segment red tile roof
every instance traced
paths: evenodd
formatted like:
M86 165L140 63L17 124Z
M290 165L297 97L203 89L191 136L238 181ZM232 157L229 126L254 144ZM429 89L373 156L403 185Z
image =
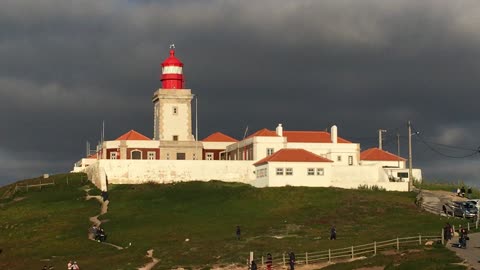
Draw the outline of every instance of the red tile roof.
M333 161L310 152L303 149L282 149L263 159L262 159L254 164L255 166L263 164L270 162L333 162Z
M331 135L329 132L321 131L283 131L283 136L287 138L287 142L292 142L313 143L332 143L331 139ZM275 131L271 131L265 128L254 133L247 137L248 138L259 136L277 136ZM349 141L340 137L337 137L337 143L353 143Z
M130 131L122 135L115 140L151 140L151 139L134 130L130 130Z
M378 148L371 148L361 152L360 157L361 160L380 161L404 161L407 160L399 156L393 154L387 151L382 150Z
M216 132L201 140L204 142L238 142L238 140L231 137L220 132Z

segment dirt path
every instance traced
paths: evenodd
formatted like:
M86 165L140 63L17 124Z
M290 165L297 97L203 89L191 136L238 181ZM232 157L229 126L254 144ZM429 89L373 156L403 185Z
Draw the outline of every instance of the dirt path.
M92 223L94 225L99 226L103 223L98 219L99 216L104 214L108 212L108 207L109 201L104 202L100 195L94 196L88 194L88 193L90 189L85 190L87 194L85 199L88 200L92 199L96 199L101 205L101 209L99 214L95 216L90 217L89 219ZM110 243L106 242L102 242L103 244L111 246L116 248L119 250L125 249L123 247ZM95 241L94 236L89 231L88 235L88 239Z
M146 257L153 259L151 260L153 261L149 263L142 267L138 268L138 270L151 270L159 261L160 260L154 257L153 256L153 249L151 249L147 251L147 253Z
M96 199L101 205L101 209L99 214L95 216L90 217L89 219L92 224L93 225L100 226L102 223L99 219L98 217L108 212L108 209L109 201L103 201L102 197L98 195L94 196L90 195L88 193L90 189L85 189L87 195L86 196L85 200ZM159 262L158 258L153 257L153 249L147 251L147 257L152 259L152 262L149 263L142 267L138 268L138 270L150 270ZM107 242L102 242L102 244L108 245L114 247L119 250L125 249L123 247ZM95 241L94 237L89 231L88 236L88 238L93 241Z

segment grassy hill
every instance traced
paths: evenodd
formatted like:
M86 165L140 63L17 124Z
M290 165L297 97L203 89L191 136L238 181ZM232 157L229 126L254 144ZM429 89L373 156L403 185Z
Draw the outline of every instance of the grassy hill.
M147 250L154 249L154 257L161 259L154 269L167 269L179 266L188 268L209 267L213 265L246 262L249 250L259 254L278 254L292 250L298 253L344 247L417 234L439 234L446 220L434 215L419 211L414 204L415 194L411 193L323 188L288 187L259 189L243 184L214 181L181 183L164 185L153 184L135 185L111 185L109 189L110 201L108 213L100 217L111 243L128 248L120 250L87 239L87 231L90 225L89 217L99 214L99 203L94 200L85 201L85 188L91 188L90 195L99 193L82 174L68 174L51 177L56 181L54 186L19 191L11 198L0 200L0 263L0 269L40 269L44 265L52 265L57 269L64 268L69 259L77 260L83 269L136 269L150 261L145 255ZM448 262L438 260L438 267L431 269L465 269L461 267L452 267L447 263L459 260L443 247L423 252L418 261L436 255L443 257L448 253ZM329 229L332 224L337 227L338 241L328 241ZM372 260L365 260L363 264L385 265L383 257L379 256ZM239 224L242 229L242 240L235 240L235 228ZM0 187L0 196L13 186ZM350 269L351 266L336 265L334 269ZM39 178L22 182L38 182ZM413 263L407 259L404 264Z

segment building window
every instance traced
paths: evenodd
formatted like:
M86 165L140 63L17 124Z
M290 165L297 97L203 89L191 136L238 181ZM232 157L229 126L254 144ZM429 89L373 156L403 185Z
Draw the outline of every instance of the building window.
M348 165L351 165L349 166L353 165L353 156L348 156Z
M185 155L186 157L185 153L177 153L177 160L185 160Z
M131 154L131 159L142 159L142 152L138 150L134 150L136 151L132 151Z
M119 153L115 152L111 152L110 155L110 159L116 160L117 158L117 154Z
M173 141L178 141L178 135L173 135Z
M290 176L293 175L293 168L286 168L286 173L285 174Z
M276 168L276 175L283 175L284 173L284 169L282 168Z
M166 155L166 159L169 160L170 158L170 154L168 152Z
M209 152L207 153L206 154L206 160L213 160L214 158L214 154Z
M156 152L152 151L149 151L147 154L147 159L150 160L155 160L156 158Z
M315 175L315 169L313 168L308 168L307 171L307 175Z
M274 152L274 148L267 148L267 156L269 156L273 154Z
M317 173L315 174L322 176L324 175L324 169L322 168L317 168L316 171Z
M257 178L266 177L267 175L267 169L265 168L261 168L263 169L258 169L256 175L257 173Z
M342 161L342 157L341 156L337 156L337 161L340 161L338 162Z
M178 113L178 107L174 106L173 109L173 115L177 115Z
M196 153L193 153L193 160L196 160Z

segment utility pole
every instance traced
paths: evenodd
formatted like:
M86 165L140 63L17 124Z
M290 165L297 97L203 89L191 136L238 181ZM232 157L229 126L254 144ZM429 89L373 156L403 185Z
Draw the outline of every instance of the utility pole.
M412 189L413 180L412 173L412 147L411 138L412 134L411 129L411 123L412 122L408 121L408 130L409 154L409 169L408 182L409 180L408 187L408 191L411 191Z
M382 133L387 132L387 130L381 129L379 129L378 132L379 139L378 137L379 142L378 145L379 145L379 149L382 150L382 143L383 139L382 137Z
M397 139L397 156L400 157L400 135L398 131L397 130L397 135L396 133ZM398 168L400 168L400 158L398 161Z

